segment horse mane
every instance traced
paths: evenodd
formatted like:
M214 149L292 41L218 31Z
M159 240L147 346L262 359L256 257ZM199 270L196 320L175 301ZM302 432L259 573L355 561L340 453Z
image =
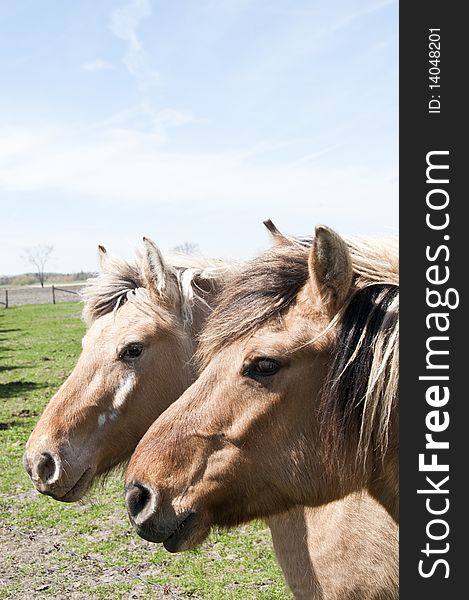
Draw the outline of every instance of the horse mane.
M84 306L82 316L88 327L98 318L119 309L125 302L135 302L148 309L154 307L144 276L142 255L137 252L135 260L129 261L109 255L100 273L96 276L88 279L81 293ZM231 272L238 268L237 263L191 255L176 254L165 258L173 284L165 292L168 298L177 289L184 324L192 324L194 306L201 303L209 312L210 308L205 298L209 290L216 289L228 279Z
M387 446L391 412L397 397L398 383L398 345L399 271L397 238L364 238L350 237L345 239L351 255L354 274L353 286L347 301L326 330L336 332L331 352L332 360L324 385L321 399L324 419L333 419L340 431L350 430L352 423L356 426L358 438L357 458L364 460L374 444L384 453ZM200 366L204 367L225 344L248 336L263 324L281 322L284 315L308 280L308 258L312 240L288 238L287 243L278 244L247 264L229 283L221 293L216 307L207 322L201 336L197 356Z
M399 290L396 284L371 284L355 291L337 319L337 332L331 352L332 360L322 391L322 425L325 432L329 431L336 439L344 439L353 429L358 437L356 452L357 464L365 465L367 458L373 449L383 458L388 446L389 429L392 412L398 397L399 371L398 359L399 353ZM335 448L334 442L330 447Z

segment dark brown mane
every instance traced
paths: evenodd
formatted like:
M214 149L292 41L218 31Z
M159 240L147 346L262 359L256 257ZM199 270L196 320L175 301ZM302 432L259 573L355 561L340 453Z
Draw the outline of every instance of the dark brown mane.
M247 263L221 292L215 309L202 332L197 358L202 367L228 342L244 337L266 322L280 318L293 301L308 279L308 257L312 241L308 238L289 238L288 243L278 244ZM355 276L354 285L357 290L372 285L378 284L398 286L398 257L396 240L392 239L380 240L351 238L346 239L352 259Z
M376 284L357 290L352 296L343 311L337 327L337 333L331 352L332 359L322 392L323 435L332 435L330 448L334 448L341 439L350 439L351 433L357 437L357 461L363 464L372 449L382 456L388 445L388 431L391 412L397 400L398 387L398 347L399 289L396 285Z
M227 342L242 338L268 321L279 319L295 298L308 279L308 256L309 248L301 243L292 241L292 244L275 246L247 264L221 292L215 310L209 318L202 334L197 357L200 365L205 366L214 354L218 352Z

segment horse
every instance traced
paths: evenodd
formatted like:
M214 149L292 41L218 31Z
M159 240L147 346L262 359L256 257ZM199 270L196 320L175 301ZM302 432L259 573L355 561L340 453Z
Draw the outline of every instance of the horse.
M211 309L216 293L237 265L181 255L168 262L164 260L157 246L150 239L144 238L144 253L131 262L110 256L103 246L99 246L100 275L88 281L82 293L84 301L83 317L88 327L82 342L82 351L75 368L48 404L28 440L23 461L26 469L38 491L62 502L73 502L83 497L95 479L126 461L149 426L194 380L192 360L196 345L196 336Z
M228 264L191 257L178 257L168 264L152 241L145 239L144 252L133 264L110 256L103 247L99 247L101 273L85 285L83 317L89 327L83 341L83 351L73 372L46 408L28 442L24 460L26 468L39 491L61 501L72 502L82 498L95 480L128 459L139 439L156 418L196 377L191 359L197 343L196 336L215 302L216 294L240 267L236 264ZM345 502L340 502L326 511L296 508L286 514L269 520L276 555L290 587L297 598L308 598L327 578L336 557L348 553L352 558L366 531L371 541L387 529L397 534L384 519L374 517L380 511L371 498L350 498ZM390 558L381 566L383 581L397 581L397 557L391 544L379 549ZM354 581L365 582L368 575L365 561L354 561ZM355 523L353 527L342 527L345 520ZM328 531L332 522L335 531Z
M396 240L344 239L326 226L317 226L313 240L281 240L274 247L249 263L225 286L201 336L197 354L200 365L200 377L154 423L140 441L127 467L125 495L130 519L139 535L150 541L161 542L171 552L193 548L203 541L213 525L229 527L256 518L267 518L298 506L319 507L365 489L398 524L398 256Z

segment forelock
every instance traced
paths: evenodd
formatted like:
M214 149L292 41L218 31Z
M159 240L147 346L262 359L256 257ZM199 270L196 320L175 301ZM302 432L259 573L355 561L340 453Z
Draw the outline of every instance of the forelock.
M129 295L144 287L143 275L136 261L126 261L122 259L114 257L109 257L102 271L95 277L89 279L81 293L82 298L84 302L83 317L88 326L94 321L100 317L112 312L128 300Z
M203 367L226 343L246 336L268 321L281 320L282 316L295 299L308 278L308 256L309 248L301 243L293 241L288 244L275 246L247 264L226 286L221 292L215 309L209 318L201 335L197 357L199 365Z

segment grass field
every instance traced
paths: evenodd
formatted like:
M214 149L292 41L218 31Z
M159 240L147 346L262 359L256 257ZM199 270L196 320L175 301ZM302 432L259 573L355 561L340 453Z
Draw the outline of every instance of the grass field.
M21 460L26 440L44 406L72 369L78 356L84 328L78 302L54 305L29 305L0 310L0 534L0 598L30 599L55 598L75 600L141 598L276 599L290 598L272 551L269 531L263 523L256 523L228 532L215 532L201 548L187 553L171 555L160 546L143 541L130 529L122 498L122 481L112 477L103 489L96 489L85 502L70 505L62 504L36 493L22 467Z

